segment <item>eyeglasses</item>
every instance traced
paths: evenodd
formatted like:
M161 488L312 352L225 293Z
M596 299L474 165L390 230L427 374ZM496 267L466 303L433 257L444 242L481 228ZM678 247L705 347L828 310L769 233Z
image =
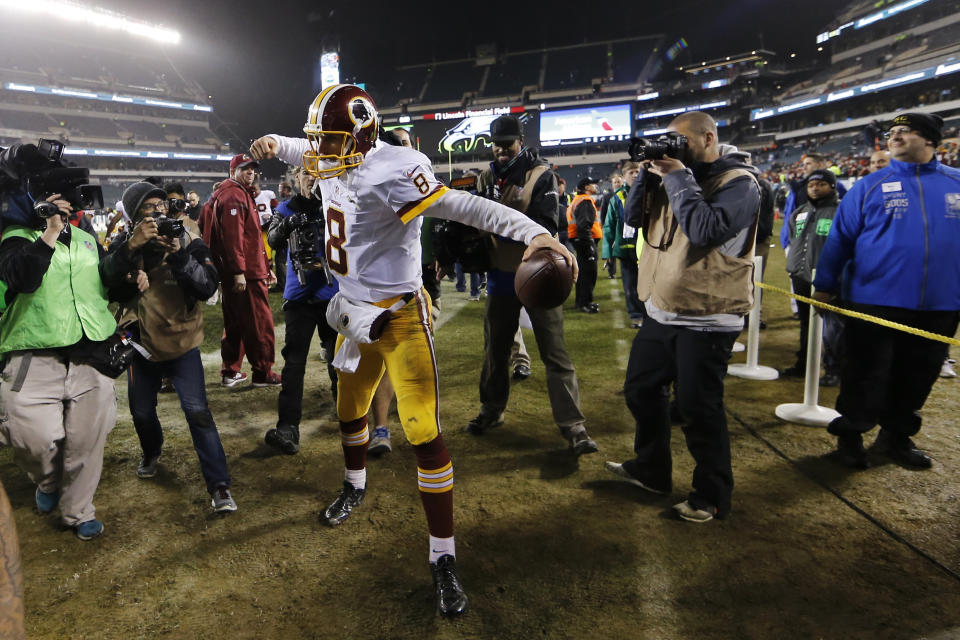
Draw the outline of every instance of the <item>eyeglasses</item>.
M166 212L168 209L168 205L166 201L162 201L155 204L150 203L144 204L141 207L142 212L145 214L150 214L158 211L161 212Z
M888 139L896 135L905 135L910 134L916 132L908 127L896 127L891 129L884 134L884 138Z

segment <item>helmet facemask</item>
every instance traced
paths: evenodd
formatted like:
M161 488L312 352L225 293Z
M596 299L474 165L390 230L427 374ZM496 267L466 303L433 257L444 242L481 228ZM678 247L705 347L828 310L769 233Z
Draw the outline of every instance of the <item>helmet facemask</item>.
M357 146L356 140L351 133L340 131L323 131L318 129L316 125L309 124L304 127L310 146L310 151L305 152L302 157L304 169L310 174L320 179L329 179L339 176L348 169L358 166L363 160L363 154L358 152L352 152Z

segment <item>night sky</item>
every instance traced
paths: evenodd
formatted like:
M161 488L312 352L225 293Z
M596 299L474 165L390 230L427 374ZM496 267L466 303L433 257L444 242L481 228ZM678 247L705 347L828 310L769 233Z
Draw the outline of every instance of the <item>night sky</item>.
M734 2L675 0L664 2L500 2L457 3L447 10L443 3L328 2L221 0L104 0L96 4L179 30L184 37L179 51L171 56L185 75L196 78L212 95L215 111L244 141L269 131L296 135L305 120L306 108L314 96L313 67L321 48L333 46L341 52L341 76L363 80L381 77L394 66L471 56L477 44L495 41L501 49L519 50L657 33L668 33L672 42L683 35L690 44L685 63L765 47L784 56L795 50L799 60L812 60L815 53L814 35L846 4L828 0L807 0L799 11L773 0L738 0ZM594 6L601 10L587 12L583 7Z

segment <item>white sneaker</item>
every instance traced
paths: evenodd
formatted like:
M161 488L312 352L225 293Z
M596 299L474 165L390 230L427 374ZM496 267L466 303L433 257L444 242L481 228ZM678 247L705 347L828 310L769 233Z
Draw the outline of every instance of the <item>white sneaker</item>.
M222 386L226 387L231 388L240 384L247 380L247 374L243 372L238 372L231 376L223 376L221 382Z
M375 455L382 455L392 451L389 429L384 426L375 427L368 447L368 454Z
M958 376L952 365L955 364L955 360L949 358L944 361L939 375L943 378L953 378Z

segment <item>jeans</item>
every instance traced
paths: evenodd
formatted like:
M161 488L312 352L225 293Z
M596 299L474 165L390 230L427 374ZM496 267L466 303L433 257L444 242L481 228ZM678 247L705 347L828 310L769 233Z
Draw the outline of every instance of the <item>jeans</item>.
M149 361L138 354L128 371L128 392L129 406L144 457L148 458L160 455L164 439L161 425L157 413L157 396L163 378L170 378L180 399L208 491L212 491L218 487L229 487L231 483L225 455L215 423L208 406L205 390L204 372L199 349L194 348L177 358L160 362Z
M328 374L335 400L337 384L337 374L331 363L333 359L337 334L327 323L325 315L329 301L305 302L286 300L283 307L285 319L285 343L281 352L284 359L284 364L281 374L282 385L278 397L278 425L300 426L302 412L303 383L309 350L314 331L316 331L326 352Z
M716 506L718 518L725 516L730 508L733 485L728 428L723 403L724 379L736 332L709 332L661 324L648 317L639 329L632 345L624 386L626 402L636 422L634 450L637 457L629 465L638 471L641 479L658 488L671 486L672 460L670 444L671 428L669 405L671 383L675 381L678 407L685 421L683 429L688 449L696 462L689 501L699 508Z
M621 250L623 253L620 258L622 284L624 292L627 312L631 320L636 321L642 320L646 315L644 306L638 297L637 290L638 269L637 260L635 249L630 246Z
M482 275L481 273L469 273L470 285L470 297L478 297L481 292L480 290ZM461 263L455 263L456 285L456 290L460 292L466 291L466 274L463 270Z

